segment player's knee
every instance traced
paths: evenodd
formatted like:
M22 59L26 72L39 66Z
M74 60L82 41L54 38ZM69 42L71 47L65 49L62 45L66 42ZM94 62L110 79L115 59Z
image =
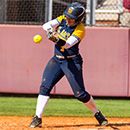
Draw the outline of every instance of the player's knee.
M85 92L84 94L77 96L77 99L84 103L88 102L89 101L91 96L90 95L89 93Z
M40 90L39 94L43 95L48 96L50 95L50 91L52 91L47 87L43 85L40 86Z

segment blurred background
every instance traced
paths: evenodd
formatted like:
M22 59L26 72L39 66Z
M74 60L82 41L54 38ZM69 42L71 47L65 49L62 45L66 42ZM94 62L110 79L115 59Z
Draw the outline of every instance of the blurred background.
M36 25L40 25L52 19L53 19L62 14L68 5L73 2L79 2L84 5L84 6L86 9L86 17L84 21L84 24L88 26L112 26L129 27L130 25L125 22L127 21L129 16L129 12L125 12L124 9L123 4L123 0L0 0L0 23L3 24L17 24Z

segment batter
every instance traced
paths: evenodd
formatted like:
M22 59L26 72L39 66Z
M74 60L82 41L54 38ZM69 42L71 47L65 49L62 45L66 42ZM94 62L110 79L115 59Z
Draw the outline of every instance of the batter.
M82 73L82 67L83 61L81 56L79 53L79 45L82 39L84 38L85 34L85 28L82 22L85 16L85 8L80 3L76 2L69 5L63 14L55 19L48 22L43 25L43 29L47 32L47 35L48 39L55 43L55 48L54 55L49 61L45 68L44 72L43 73L42 82L40 88L40 90L37 102L36 113L31 124L30 123L30 127L41 127L42 123L42 118L41 118L45 108L49 100L50 96L50 92L57 82L65 76L67 79L72 89L74 94L77 99L84 103L84 105L90 109L93 113L100 125L107 125L108 121L107 120L97 108L92 97L85 89ZM55 27L55 31L54 33L54 29Z

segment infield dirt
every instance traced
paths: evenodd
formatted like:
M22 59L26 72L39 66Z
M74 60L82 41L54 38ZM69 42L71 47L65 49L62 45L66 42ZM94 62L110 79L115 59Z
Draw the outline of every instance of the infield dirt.
M94 117L43 117L42 120L42 128L29 128L29 124L31 123L33 117L26 117L8 116L0 116L0 130L34 130L43 130L41 129L48 130L130 130L130 118L107 118L109 122L110 123L106 126L99 126L98 123Z

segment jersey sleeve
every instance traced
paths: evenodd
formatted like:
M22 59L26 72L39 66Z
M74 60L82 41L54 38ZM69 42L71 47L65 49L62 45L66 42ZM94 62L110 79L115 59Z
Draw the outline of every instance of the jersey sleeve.
M85 34L85 28L83 24L81 22L75 29L73 33L71 34L76 37L80 40L82 40L84 38Z
M65 15L62 15L56 18L57 19L60 24L64 18L65 19L66 19Z

